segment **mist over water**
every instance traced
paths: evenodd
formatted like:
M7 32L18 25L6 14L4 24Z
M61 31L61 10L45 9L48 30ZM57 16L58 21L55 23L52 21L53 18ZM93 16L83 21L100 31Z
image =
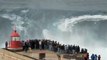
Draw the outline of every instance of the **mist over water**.
M6 9L4 10L0 10L0 30L1 28L0 32L1 36L0 37L0 43L3 43L7 40L9 41L10 39L10 34L14 25L16 26L16 28L21 35L21 39L23 40L30 39L34 39L38 38L42 39L42 38L54 40L58 41L63 44L66 44L79 45L84 48L87 48L90 54L94 53L97 54L101 54L102 56L102 60L106 60L107 46L104 45L107 43L107 27L106 29L107 23L107 13L102 11L75 11L57 10L40 10L30 9L24 8L26 9L14 9L10 10ZM3 44L2 45L3 48ZM89 12L91 13L88 13Z
M101 44L104 44L100 41L103 41L103 38L98 38L102 35L97 36L99 35L96 36L96 34L100 33L100 31L98 32L96 32L99 27L99 29L102 28L98 26L100 25L96 26L97 24L98 23L102 21L107 20L107 15L85 15L76 17L68 18L64 18L60 21L54 24L55 27L56 25L57 29L58 29L62 32L64 36L60 36L62 37L61 40L57 38L60 37L52 34L50 34L52 33L47 30L45 32L47 33L44 33L44 37L46 38L53 39L58 41L58 40L62 42L64 44L74 44L79 45L84 48L87 48L88 49L90 54L98 54L102 55L102 60L106 59L106 55L105 53L107 49L103 47L105 46ZM94 30L93 27L91 27L85 26L85 23L83 28L83 26L81 27L80 25L78 28L74 28L76 27L75 25L79 23L80 23L79 25L83 24L80 22L84 22L87 23L87 24L91 22L91 24L92 22L94 26L95 24ZM105 42L107 42L106 40Z

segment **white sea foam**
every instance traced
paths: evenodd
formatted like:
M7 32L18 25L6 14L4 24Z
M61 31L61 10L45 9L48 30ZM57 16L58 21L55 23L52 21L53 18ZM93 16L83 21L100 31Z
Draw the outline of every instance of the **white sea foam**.
M96 21L107 20L107 15L82 15L84 16L80 16L69 18L64 18L60 20L56 25L56 23L53 25L57 26L58 29L62 31L71 31L73 26L79 22L86 21Z
M30 11L27 9L25 10L20 11L23 13L26 13Z
M106 51L107 49L102 46L100 46L100 42L97 41L97 42L98 44L97 45L92 43L94 45L90 47L89 46L84 46L85 43L86 44L89 42L84 42L84 38L86 38L85 35L81 36L83 35L79 36L81 35L75 35L71 32L73 27L74 26L76 26L74 25L80 22L87 21L98 21L107 20L107 15L82 15L84 16L80 16L69 18L64 18L59 21L59 22L52 24L58 28L56 29L58 29L63 33L64 32L68 32L72 35L69 37L72 37L68 40L69 39L63 40L62 38L64 37L57 36L53 34L52 33L54 32L50 32L48 29L44 29L47 31L43 31L44 33L43 34L45 38L54 39L55 39L60 42L64 42L66 44L67 43L72 44L76 44L81 46L82 48L83 46L86 48L87 48L91 56L92 53L93 54L100 54L101 56L101 60L106 60L106 54L107 56L106 52L107 53ZM94 38L90 37L93 35L89 36L91 35L89 33L88 36L89 37L91 38L88 38L94 40ZM61 39L57 39L57 37L59 38ZM96 41L92 41L92 42L96 42Z
M28 37L27 28L24 26L22 25L26 24L24 20L29 21L29 19L25 18L15 14L1 14L0 16L3 18L5 18L11 21L12 26L13 24L12 29L15 25L16 27L16 29L20 32L18 33L24 32L24 37ZM28 10L26 11L24 10L23 12L28 12ZM28 24L30 23L28 22L27 22Z
M1 17L11 20L13 25L15 25L18 30L20 31L24 30L24 27L22 26L24 23L23 18L17 15L13 14L2 14Z

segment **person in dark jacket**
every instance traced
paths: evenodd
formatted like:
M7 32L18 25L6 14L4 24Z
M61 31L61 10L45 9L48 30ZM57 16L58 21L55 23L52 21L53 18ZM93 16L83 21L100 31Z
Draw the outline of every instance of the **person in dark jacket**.
M27 42L25 42L25 52L27 52L29 48L29 46Z
M98 60L101 60L101 56L99 54L98 56Z
M5 45L6 50L8 47L8 42L6 40Z
M22 41L23 51L25 50L25 43L26 42Z

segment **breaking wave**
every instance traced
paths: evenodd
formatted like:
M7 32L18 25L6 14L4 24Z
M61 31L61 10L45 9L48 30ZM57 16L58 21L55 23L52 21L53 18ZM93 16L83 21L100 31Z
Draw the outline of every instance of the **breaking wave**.
M82 15L84 16L80 16L69 18L64 18L59 21L60 22L53 24L56 26L57 26L58 29L62 31L72 31L72 27L76 24L83 21L96 21L107 20L107 15Z
M17 30L21 33L23 32L24 38L29 37L29 35L27 31L28 26L27 25L29 25L32 23L28 22L31 20L29 19L26 17L27 18L23 17L19 16L20 15L12 14L1 14L0 16L3 18L10 20L12 25L12 28L15 26ZM23 10L22 12L27 13L28 11L29 10L25 11L27 10ZM26 26L24 26L25 24L26 24Z

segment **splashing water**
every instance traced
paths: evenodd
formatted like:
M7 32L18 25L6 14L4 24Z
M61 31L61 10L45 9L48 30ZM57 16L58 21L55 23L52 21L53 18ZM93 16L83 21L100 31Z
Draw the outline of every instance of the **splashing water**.
M5 14L1 15L2 17L10 20L11 20L13 25L15 25L17 29L21 32L23 29L24 31L24 27L22 26L24 23L23 18L17 15L13 14Z
M90 54L90 55L94 53L95 54L99 54L103 57L100 59L105 60L106 58L107 53L106 55L107 52L106 51L107 49L97 45L92 47L93 46L89 47L82 45L84 44L84 39L83 41L82 38L79 34L79 36L75 36L74 35L72 32L73 25L74 27L75 25L76 24L80 22L87 21L98 21L107 20L107 15L84 15L82 16L75 17L69 18L67 18L61 19L59 22L52 24L58 28L56 29L59 29L62 33L65 32L70 32L71 35L72 33L71 38L72 36L74 36L74 38L75 39L72 38L72 39L70 38L69 42L67 42L67 38L66 40L64 40L62 38L64 37L60 37L60 39L61 39L63 40L62 41L58 40L61 42L63 41L64 43L65 45L66 43L73 44L71 43L76 44L82 46L84 49L84 47L87 48ZM48 30L44 29L47 31L43 31L44 33L43 34L45 38L56 39L58 42L57 36L50 34L53 32L51 32L47 29ZM85 42L85 43L89 43L87 42ZM95 42L94 40L93 42ZM73 42L72 40L73 39Z
M57 26L57 28L61 31L72 31L72 27L79 22L86 21L96 21L107 20L107 15L85 15L76 17L69 18L61 19L61 21L56 24L53 25ZM69 24L70 24L70 25L69 26Z
M3 14L1 15L0 14L1 17L11 20L9 21L13 21L11 23L13 26L12 25L12 29L14 25L15 27L16 25L16 28L19 32L20 33L24 32L24 36L25 38L30 36L28 36L27 27L23 26L25 24L30 24L30 22L28 22L29 20L27 17L26 19L22 17L15 14ZM25 19L27 22L27 23L24 21ZM27 12L29 11L25 11L23 12Z

